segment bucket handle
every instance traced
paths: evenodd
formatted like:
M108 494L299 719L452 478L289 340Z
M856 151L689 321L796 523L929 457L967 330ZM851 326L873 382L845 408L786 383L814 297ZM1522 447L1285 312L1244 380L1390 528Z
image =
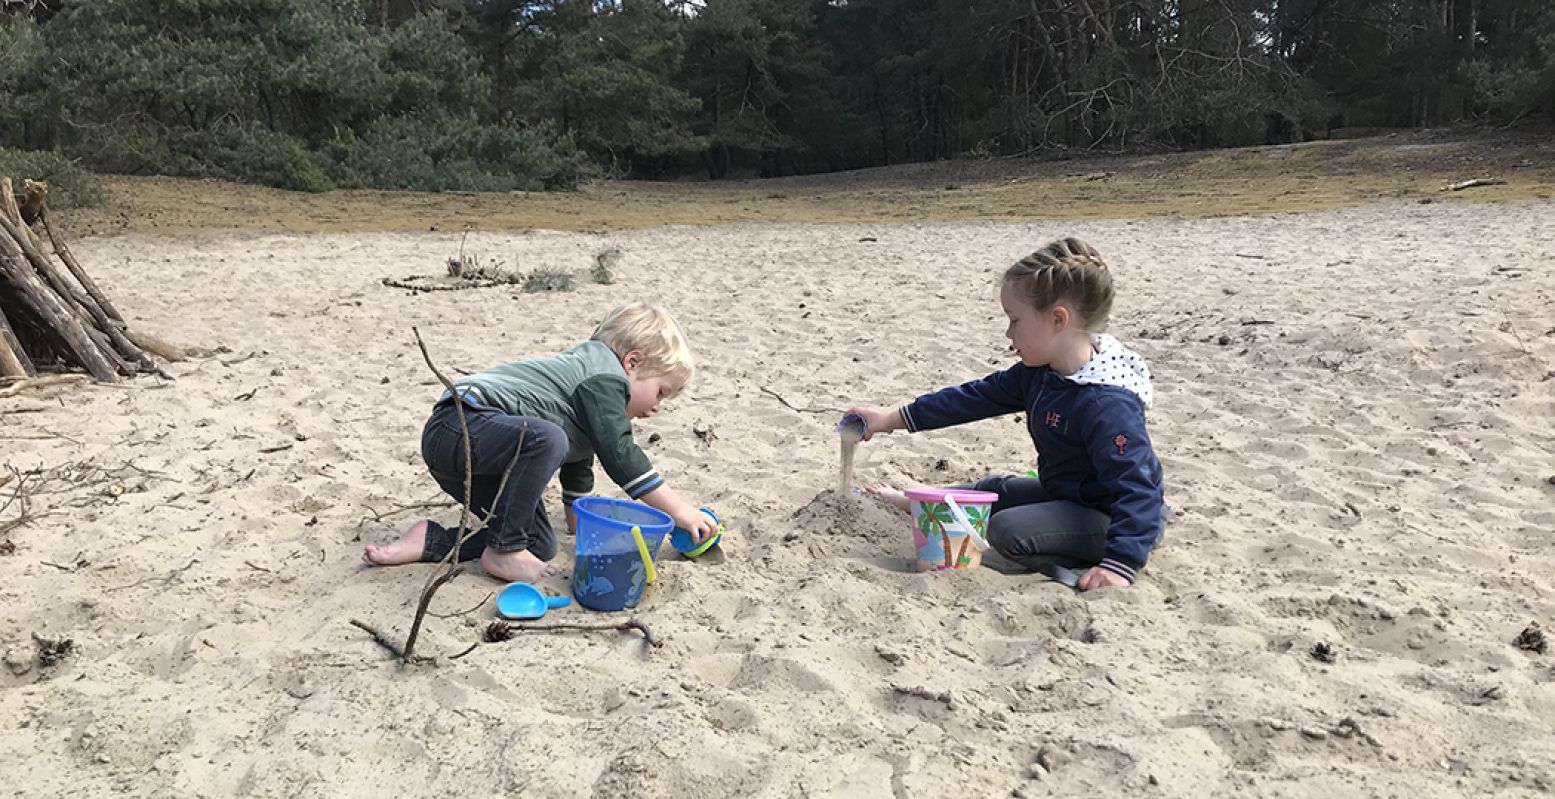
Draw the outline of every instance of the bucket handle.
M633 526L631 532L640 556L645 568L647 582L652 583L657 579L656 568L639 526Z
M947 494L944 498L949 508L953 520L966 531L967 535L977 547L979 551L985 551L989 549L989 545L978 533L965 512L951 495Z

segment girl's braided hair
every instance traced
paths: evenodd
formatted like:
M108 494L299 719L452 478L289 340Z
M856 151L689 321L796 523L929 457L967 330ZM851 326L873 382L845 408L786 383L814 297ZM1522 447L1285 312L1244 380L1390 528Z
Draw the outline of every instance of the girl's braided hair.
M1046 311L1059 302L1065 302L1078 317L1083 327L1091 332L1101 332L1107 326L1114 295L1111 273L1097 251L1077 238L1065 238L1053 242L1017 262L1005 271L1003 282L1039 311Z

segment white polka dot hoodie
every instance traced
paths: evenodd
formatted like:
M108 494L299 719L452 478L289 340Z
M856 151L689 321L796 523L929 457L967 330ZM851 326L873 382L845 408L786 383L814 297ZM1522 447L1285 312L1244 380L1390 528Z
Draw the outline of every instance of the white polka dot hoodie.
M1145 412L1154 402L1149 369L1144 359L1107 334L1094 337L1095 356L1073 375L1061 375L1047 367L1029 367L1019 363L984 378L923 395L900 410L909 431L933 430L1010 413L1026 413L1027 430L1038 452L1038 470L1043 489L1057 501L1069 501L1110 514L1104 558L1097 564L1133 582L1164 530L1166 516L1162 469L1146 431Z
M1153 393L1148 365L1143 357L1125 347L1112 335L1102 334L1092 337L1092 344L1097 354L1074 374L1065 377L1072 382L1089 385L1110 385L1125 388L1135 393L1148 411L1153 403Z

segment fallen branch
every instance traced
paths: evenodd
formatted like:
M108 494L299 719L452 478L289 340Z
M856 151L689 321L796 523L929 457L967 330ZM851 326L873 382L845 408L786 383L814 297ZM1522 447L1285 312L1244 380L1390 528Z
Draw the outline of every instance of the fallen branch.
M367 632L374 641L404 662L409 662L410 658L407 657L403 649L389 637L370 625L352 618L349 623Z
M129 328L124 331L126 338L143 350L171 362L181 362L187 360L187 356L181 348L143 330L136 328Z
M1471 188L1485 186L1504 185L1507 181L1497 178L1481 178L1467 180L1447 185L1443 187L1442 191L1459 191Z
M198 559L191 559L189 563L163 576L146 578L131 584L109 587L106 591L117 591L137 587L146 583L160 580L165 588L174 581L180 578L183 573L199 562Z
M425 502L393 506L388 510L380 513L369 506L363 505L372 515L372 521L381 521L404 512L415 510L446 507L457 504L457 500L438 500Z
M11 472L0 485L7 483L14 479L17 483L11 498L0 508L0 512L6 511L14 504L19 505L19 517L0 525L0 534L5 534L26 524L34 518L30 512L29 496L25 490L28 477L15 467L8 466Z
M818 408L800 407L793 404L776 392L766 387L762 386L758 389L766 394L773 397L786 407L797 412L808 413L832 413L841 414L846 412L840 409L826 407Z
M1510 315L1503 303L1501 309L1508 328L1511 331L1518 342L1520 348L1524 354L1528 355L1532 354L1516 327L1515 323L1511 320Z
M438 618L446 619L466 615L479 609L494 596L494 592L489 592L482 600L473 606L465 610L454 613L442 614L429 611L429 615Z
M505 622L495 622L489 626L485 635L486 640L493 643L508 640L519 632L576 631L588 632L611 631L629 632L634 631L641 633L646 644L654 648L662 647L663 641L655 636L647 624L636 617L623 622L594 624L566 623L539 625L509 624Z
M0 398L10 398L30 389L76 382L87 379L87 375L75 374L56 374L23 379L12 382L6 389L0 389Z
M386 286L408 290L416 293L440 291L451 291L488 288L509 284L511 281L499 279L483 280L470 280L462 284L452 285L424 285L411 282L418 280L434 280L439 278L429 275L412 275L402 279L384 278L380 282Z

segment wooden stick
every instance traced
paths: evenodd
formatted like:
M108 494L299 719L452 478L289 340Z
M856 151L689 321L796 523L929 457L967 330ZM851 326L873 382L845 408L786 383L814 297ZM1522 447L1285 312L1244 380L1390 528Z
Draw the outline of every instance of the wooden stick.
M624 622L595 624L563 623L540 625L509 624L506 629L513 632L522 631L620 631L627 632L636 630L643 635L645 643L652 647L657 648L663 646L663 641L655 636L646 623L634 617Z
M125 359L114 347L108 336L102 330L83 321L83 328L89 338L96 346L105 359L111 363L120 375L132 376L138 373L138 368Z
M763 386L757 386L760 391L774 398L781 404L788 408L797 412L808 413L834 413L841 414L846 412L842 410L828 407L800 407L793 404L781 395L767 387Z
M465 492L458 538L439 565L447 569L443 576L430 575L424 586L415 616L404 649L404 659L408 661L413 656L414 646L432 596L438 588L464 571L455 565L458 554L466 542L487 525L494 516L497 506L496 502L477 528L470 525L473 478L473 459L467 421L462 398L450 380L436 367L419 333L419 329L413 326L412 330L427 366L444 386L455 398L455 408L462 434L465 466ZM528 426L526 422L521 429L518 443L498 485L496 496L501 498L511 473L518 460L527 436Z
M85 376L78 374L55 374L28 378L17 381L0 390L0 398L8 398L16 396L29 389L68 383L85 379Z
M37 372L10 326L2 309L0 309L0 377L31 377Z
M372 635L373 640L403 661L409 660L402 648L389 637L372 626L353 618L349 623L363 630Z
M479 609L496 594L490 591L482 600L473 606L465 610L453 613L442 614L428 611L428 615L438 618L452 618L466 615Z
M19 227L10 220L0 215L0 227L19 244L28 261L54 291L66 307L90 330L95 327L101 334L91 337L109 359L115 361L121 373L131 375L139 371L160 371L154 361L125 337L120 329L110 321L104 310L67 280L47 257L28 239L32 234L30 228ZM120 358L121 351L124 357L135 360L138 368L130 366L129 362ZM0 176L0 195L2 197L7 181Z
M36 222L42 215L45 204L48 187L47 182L24 179L25 197L19 209L19 216L24 225L30 226Z
M26 229L26 233L21 236L29 243L41 249L41 242L36 235L22 220L23 218L16 201L12 180L7 176L0 176L0 213L7 219L11 221L20 229Z
M86 371L101 382L116 382L116 371L86 332L85 327L72 311L63 305L63 301L45 286L27 262L14 237L6 230L0 237L0 278L9 282L22 302L47 328ZM1 227L9 227L9 223L1 220Z
M414 647L432 597L441 586L451 581L464 572L463 566L454 565L439 575L422 591L414 617L411 629L407 637L401 659L407 662L414 656ZM455 545L453 552L457 552L459 546Z
M125 328L124 333L127 338L140 348L159 357L168 362L182 362L188 358L182 349L138 328Z
M41 207L39 218L55 251L72 274L77 279L88 294L110 318L123 322L123 317L107 298L97 285L81 266L52 224L46 204ZM33 182L28 181L29 199L32 193Z
M1503 185L1507 182L1497 178L1480 178L1462 181L1442 187L1444 191L1459 191L1470 188L1486 186Z

